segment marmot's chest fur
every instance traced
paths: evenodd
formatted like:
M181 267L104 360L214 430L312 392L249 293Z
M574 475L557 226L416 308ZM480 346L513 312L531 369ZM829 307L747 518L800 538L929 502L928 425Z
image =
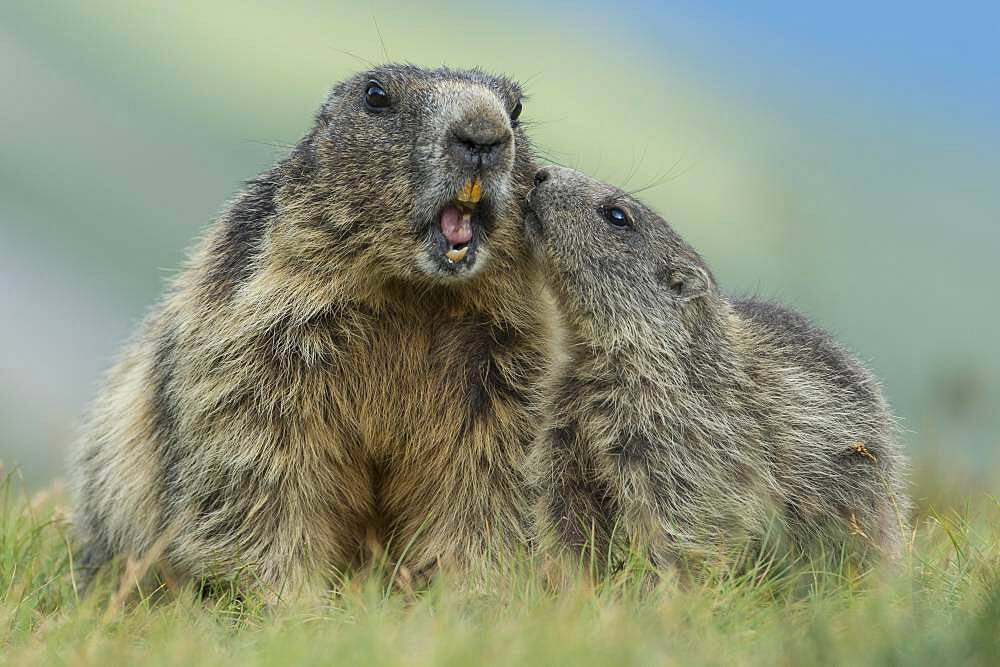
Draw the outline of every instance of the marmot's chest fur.
M536 385L540 373L525 361L539 348L523 345L527 335L514 329L513 323L495 319L493 315L469 309L433 306L374 316L363 333L346 342L333 378L353 400L358 433L369 455L390 458L437 457L454 442L473 448L481 444L479 423L504 412L505 407ZM533 333L544 343L543 323L539 320Z

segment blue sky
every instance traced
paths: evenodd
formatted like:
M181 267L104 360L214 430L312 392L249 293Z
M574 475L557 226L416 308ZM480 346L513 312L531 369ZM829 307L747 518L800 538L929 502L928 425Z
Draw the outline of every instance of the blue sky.
M1000 136L1000 3L872 3L851 1L830 3L776 1L749 3L688 2L670 3L639 0L614 6L619 19L608 17L608 4L592 5L595 18L608 23L608 41L601 47L612 49L631 38L621 28L639 31L644 40L657 41L668 56L698 57L697 67L707 74L743 69L752 81L754 71L793 80L774 81L775 86L758 92L780 94L787 84L834 85L851 89L863 96L879 99L886 107L905 109L907 114L975 124L977 131Z

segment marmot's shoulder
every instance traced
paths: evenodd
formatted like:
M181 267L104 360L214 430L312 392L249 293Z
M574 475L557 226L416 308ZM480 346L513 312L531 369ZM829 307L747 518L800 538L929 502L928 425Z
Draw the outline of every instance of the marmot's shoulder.
M848 350L828 333L803 314L787 306L755 297L731 299L733 310L745 321L762 330L768 338L779 346L781 353L806 368L812 369L829 378L838 386L851 391L868 400L875 400L876 395L873 391L871 374L860 364Z

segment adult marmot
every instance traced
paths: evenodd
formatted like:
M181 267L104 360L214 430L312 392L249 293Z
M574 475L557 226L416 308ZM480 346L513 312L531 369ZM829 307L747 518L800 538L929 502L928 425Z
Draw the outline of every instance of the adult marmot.
M170 570L184 577L238 576L271 592L298 591L329 574L363 562L373 539L416 575L449 561L458 567L501 560L525 543L530 523L524 464L540 418L542 381L548 366L549 314L542 281L523 247L523 203L534 173L530 145L520 125L521 89L508 79L473 71L386 65L337 84L316 115L314 126L286 159L249 183L197 248L189 265L110 373L72 462L83 577L116 554L142 555L157 543Z

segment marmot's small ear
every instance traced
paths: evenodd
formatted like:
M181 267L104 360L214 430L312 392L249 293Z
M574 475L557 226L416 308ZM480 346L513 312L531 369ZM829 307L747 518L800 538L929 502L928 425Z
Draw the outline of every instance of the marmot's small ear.
M673 298L685 302L705 295L712 289L712 279L706 270L699 266L676 266L663 268L657 275L658 282L665 287Z

